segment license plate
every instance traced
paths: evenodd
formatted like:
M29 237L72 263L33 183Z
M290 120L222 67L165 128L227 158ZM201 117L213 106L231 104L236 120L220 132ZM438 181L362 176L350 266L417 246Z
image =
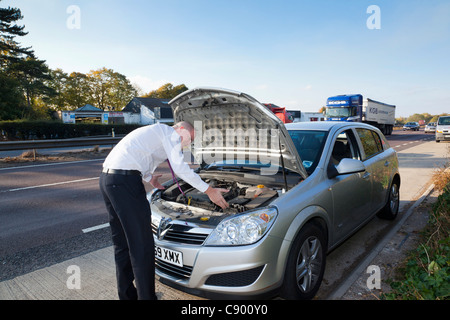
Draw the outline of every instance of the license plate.
M176 265L181 267L183 266L182 253L180 252L165 248L159 246L155 246L155 257L168 263Z

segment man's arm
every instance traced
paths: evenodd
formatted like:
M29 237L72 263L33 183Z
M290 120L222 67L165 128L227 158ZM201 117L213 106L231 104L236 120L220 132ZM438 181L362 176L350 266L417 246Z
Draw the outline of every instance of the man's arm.
M184 160L183 154L181 149L181 145L178 134L173 130L175 136L172 137L164 136L163 141L163 146L174 173L182 179L200 191L206 193L212 202L224 209L230 207L223 197L221 193L228 192L228 190L219 188L213 188L203 181L199 175L194 172Z

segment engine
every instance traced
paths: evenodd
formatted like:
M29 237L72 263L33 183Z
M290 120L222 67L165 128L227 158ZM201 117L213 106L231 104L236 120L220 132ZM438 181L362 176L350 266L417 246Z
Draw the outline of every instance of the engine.
M247 211L262 206L272 201L278 196L278 192L274 189L261 185L255 186L215 179L207 181L211 187L220 188L230 190L222 195L230 206L224 210L212 203L207 195L190 186L189 184L180 181L180 187L183 192L182 194L177 184L173 185L164 191L161 197L162 199L179 203L212 211L232 214Z

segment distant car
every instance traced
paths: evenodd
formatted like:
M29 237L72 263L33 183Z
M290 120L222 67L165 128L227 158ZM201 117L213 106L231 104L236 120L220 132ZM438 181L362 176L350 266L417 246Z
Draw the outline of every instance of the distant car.
M450 140L450 116L440 116L437 122L435 140L436 138L436 142L445 141L446 141Z
M207 297L270 297L278 295L286 299L310 299L314 297L322 282L327 254L375 216L387 219L395 219L399 206L400 179L397 155L379 129L363 123L326 121L283 124L281 120L251 96L231 90L211 88L195 88L181 94L169 102L174 112L174 119L195 123L197 133L191 150L200 165L197 172L210 185L228 189L224 196L230 207L224 210L210 202L208 197L183 181L167 182L163 190L154 190L148 193L152 214L152 226L155 242L156 272L161 282L178 289Z
M432 122L428 123L425 127L424 132L427 133L434 133L436 130L436 122Z
M419 131L420 127L418 123L419 122L410 122L406 123L403 127L403 131L408 130Z

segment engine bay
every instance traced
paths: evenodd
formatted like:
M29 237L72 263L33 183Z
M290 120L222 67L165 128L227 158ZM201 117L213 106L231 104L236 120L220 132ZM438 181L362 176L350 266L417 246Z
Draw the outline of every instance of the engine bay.
M210 179L205 181L211 186L215 188L221 188L229 190L222 195L229 204L229 208L223 209L212 203L207 195L199 191L181 180L178 185L175 183L166 189L161 194L161 199L175 203L191 207L199 208L217 213L230 214L234 214L257 208L266 205L278 197L279 192L282 192L281 188L271 188L262 184L256 185L245 184L235 181L228 181L220 179Z

